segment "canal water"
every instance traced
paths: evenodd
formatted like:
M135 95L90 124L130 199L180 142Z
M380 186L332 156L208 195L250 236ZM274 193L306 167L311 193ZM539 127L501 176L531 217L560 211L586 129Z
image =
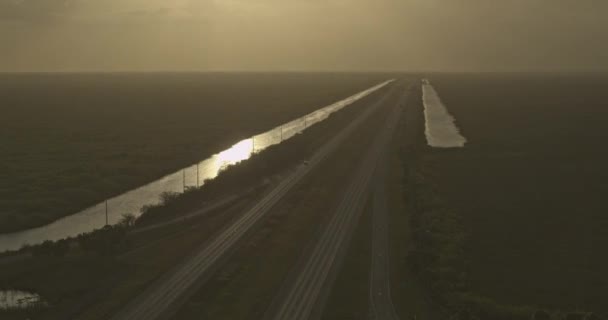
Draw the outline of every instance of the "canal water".
M214 155L198 163L165 176L155 181L102 202L77 213L58 220L46 226L8 234L0 234L0 252L11 250L16 250L27 244L38 244L46 240L59 240L101 228L106 224L117 224L124 213L131 213L139 217L142 206L158 204L162 193L169 192L183 192L186 187L194 187L202 185L204 181L217 177L223 168L247 159L253 154L284 141L305 130L313 124L323 121L333 113L363 98L385 86L393 80L390 80L379 84L299 118L265 132L241 141L235 144L230 148Z
M455 119L449 112L441 100L435 88L431 85L429 81L425 79L422 84L425 121L425 133L428 146L439 148L455 148L464 147L467 140L460 132L455 123Z
M46 306L47 304L39 295L34 293L22 291L14 290L0 290L0 310L24 309L34 307Z

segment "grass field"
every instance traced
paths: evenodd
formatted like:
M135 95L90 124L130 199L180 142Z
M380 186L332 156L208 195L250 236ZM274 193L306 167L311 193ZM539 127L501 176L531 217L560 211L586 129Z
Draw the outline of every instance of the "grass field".
M241 139L266 130L367 88L385 78L380 74L174 74L0 74L0 149L0 232L8 232L44 224L147 182L220 151Z
M431 301L428 286L418 275L409 268L408 251L413 245L412 237L415 226L412 226L411 220L415 210L413 203L407 196L413 193L407 182L409 173L407 169L415 165L415 157L425 148L422 143L424 134L424 120L421 87L413 86L408 94L403 115L389 151L387 159L388 171L386 182L390 226L389 231L389 258L390 262L389 269L392 302L398 315L401 319L427 319L431 320L447 318L442 309Z
M502 302L572 310L581 309L608 314L608 256L604 253L608 245L608 208L605 197L608 193L608 151L605 147L608 127L608 76L590 75L435 75L429 77L469 143L463 149L429 150L422 159L432 168L434 181L447 205L463 217L469 235L465 251L470 265L470 281L475 291Z

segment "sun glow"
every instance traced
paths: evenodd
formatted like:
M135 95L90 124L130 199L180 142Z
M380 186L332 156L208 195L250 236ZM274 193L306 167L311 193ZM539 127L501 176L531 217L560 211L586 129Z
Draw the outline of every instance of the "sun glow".
M247 159L251 157L254 148L253 139L249 138L241 141L234 145L229 149L222 152L217 155L217 163L218 169L222 169L227 166L235 164L239 162Z

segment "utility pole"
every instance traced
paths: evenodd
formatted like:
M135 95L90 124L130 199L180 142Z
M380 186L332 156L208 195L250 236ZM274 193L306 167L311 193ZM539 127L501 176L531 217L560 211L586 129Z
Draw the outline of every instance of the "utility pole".
M106 200L105 203L105 224L107 227L108 223L108 200Z
M186 184L185 180L186 176L185 173L185 169L181 170L183 171L183 186L182 190L184 194L185 192L185 188Z

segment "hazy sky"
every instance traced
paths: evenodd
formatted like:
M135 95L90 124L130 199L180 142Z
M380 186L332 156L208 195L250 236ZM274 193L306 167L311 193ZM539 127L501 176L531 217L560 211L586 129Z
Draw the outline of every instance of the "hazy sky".
M603 0L18 0L0 0L0 71L173 70L277 71L360 70L520 71L529 70L608 70L608 1Z

